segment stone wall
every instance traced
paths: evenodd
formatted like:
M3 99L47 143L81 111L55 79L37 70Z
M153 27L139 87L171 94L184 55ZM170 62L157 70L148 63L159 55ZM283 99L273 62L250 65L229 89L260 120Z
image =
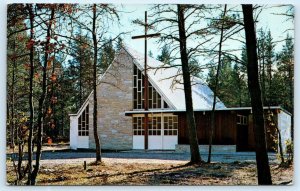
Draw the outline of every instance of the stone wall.
M108 69L101 80L99 85L97 87L98 109L98 134L100 138L101 146L102 149L117 150L123 150L132 149L132 118L125 115L125 111L132 110L132 88L133 78L132 74L133 70L133 61L131 57L127 53L124 49L117 56L113 63ZM90 112L90 121L89 148L95 148L95 144L94 140L92 123L93 119L92 114L93 108L91 103ZM92 95L90 101L92 102Z
M217 154L226 153L231 153L236 152L236 145L212 145L212 153L219 153ZM181 144L177 144L175 147L175 152L180 153L189 153L190 151L190 145ZM209 145L199 145L199 149L200 153L204 153L207 154L209 149Z

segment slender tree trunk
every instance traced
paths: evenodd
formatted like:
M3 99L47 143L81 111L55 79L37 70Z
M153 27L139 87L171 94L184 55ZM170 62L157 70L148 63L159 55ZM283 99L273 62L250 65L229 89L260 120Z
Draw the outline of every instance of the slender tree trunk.
M262 87L262 92L263 102L263 106L266 102L266 94L265 79L265 75L266 77L265 72L265 47L264 42L263 40L262 51L263 56L262 59L262 72L261 76L262 75L261 79L263 80L261 81Z
M24 143L22 141L18 141L18 160L17 169L18 173L17 180L17 184L19 184L19 181L23 179L25 174L26 174L26 170L24 171L22 170L22 166L24 151ZM22 135L22 131L20 126L17 130L17 137L19 140L23 139ZM29 169L29 165L27 165L27 170Z
M93 71L93 92L94 98L93 117L93 126L94 136L96 148L96 163L99 162L101 162L101 150L99 137L97 131L97 59L98 49L97 45L96 28L96 13L97 9L96 4L93 4L93 24L92 33L94 49Z
M46 134L53 140L55 140L55 131L56 130L52 129L52 123L56 124L55 123L56 119L55 118L55 110L54 105L55 103L53 102L54 94L54 82L52 79L51 82L49 86L51 85L51 92L48 97L48 101L50 101L49 104L46 100L45 108L50 107L52 111L52 115L47 117L45 117L44 122L45 125L48 122ZM51 76L55 75L55 60L53 60L52 65ZM54 59L55 57L55 53L54 53L53 57L54 55ZM54 120L51 120L52 119Z
M224 22L222 22L221 29L220 39L219 44L218 59L218 63L216 77L214 86L213 91L214 93L212 110L211 114L211 118L210 123L211 121L210 127L211 125L209 140L209 148L207 164L211 162L211 155L213 138L214 134L215 126L215 110L216 102L218 87L219 79L219 75L221 67L221 60L222 46L223 38ZM227 8L227 4L225 4L222 19L223 20L226 14Z
M292 67L291 65L292 61L290 61L288 70L289 86L290 86L289 93L290 105L290 109L292 113L291 118L291 138L293 143L294 141L294 117L293 102L294 98L293 93L294 89L293 80L294 76L292 70L293 65Z
M248 62L247 66L248 80L248 86L251 98L251 102L253 114L254 129L254 133L256 145L255 144L256 150L256 157L257 166L258 184L261 185L268 185L272 184L270 169L267 152L264 119L264 114L263 110L261 89L259 84L258 65L256 39L255 29L253 17L253 9L252 5L242 5L243 12L244 18L245 34L246 38L246 45Z
M41 154L42 150L42 138L44 121L44 117L45 113L44 112L45 108L44 107L46 95L47 79L47 65L49 54L49 48L51 33L51 29L54 19L55 12L55 8L53 6L51 9L51 14L49 24L47 30L47 39L45 45L45 51L43 63L43 67L42 86L42 91L41 95L39 99L38 109L37 130L37 137L36 141L37 141L36 161L34 169L31 176L31 185L35 185L38 172L39 171Z
M81 49L79 49L80 53L79 54L79 108L83 103L83 99L82 101L83 97L82 84L82 77L83 79L82 72L82 68L83 70L82 63L82 56L84 55L81 55Z
M242 95L243 90L242 83L241 84L241 80L239 77L238 81L239 87L238 88L240 93L239 96L239 107L242 107L242 101L243 93Z
M32 46L30 48L30 66L29 85L29 110L30 114L29 121L29 127L28 146L28 179L27 184L30 185L31 185L32 165L32 154L33 150L32 146L33 130L34 111L33 100L33 86L34 66L34 44L32 44ZM33 43L34 41L34 23L33 25L34 20L34 16L32 4L27 4L27 8L29 13L30 23L30 43ZM21 158L20 154L24 154L21 152L19 152L19 158L20 156ZM19 150L21 146L19 144ZM23 161L18 161L21 162Z
M23 146L21 142L19 142L18 145L18 160L17 169L18 173L17 180L17 185L18 183L23 177L22 167L23 155ZM20 129L19 131L21 131Z
M269 58L270 60L268 62L268 73L269 79L268 78L269 82L268 86L269 84L268 92L267 94L269 99L269 103L267 104L272 105L274 104L273 99L272 92L271 94L272 88L272 84L273 86L272 81L272 62L271 58Z
M64 121L65 109L65 105L63 102L61 105L61 109L60 107L62 116L60 117L62 117L61 120L61 127L62 129L61 136L65 137L63 136L65 136L64 131L64 125L65 127Z
M16 66L16 58L13 58L13 67L12 76L11 93L11 108L9 113L9 104L7 104L7 114L11 113L10 114L10 118L8 114L8 116L11 120L10 121L10 140L11 138L10 144L10 148L14 148L15 146L15 126L15 94L16 74L17 67ZM14 39L13 46L14 54L16 54L16 42Z
M82 93L83 95L82 86L82 73L81 75L82 67L80 62L79 73L79 105L80 107L83 103L83 99L82 96L83 98Z
M192 92L191 87L190 74L188 62L188 57L186 47L186 39L185 26L184 9L184 5L177 4L178 12L178 24L179 30L180 46L180 50L182 67L184 86L185 97L186 109L187 122L188 127L189 139L191 155L191 163L197 163L202 162L199 150L197 135L196 125L195 120L193 108Z
M278 133L278 137L279 151L280 156L281 160L281 164L284 164L285 163L283 151L282 145L282 141L280 129L278 128L278 124L277 122L275 126Z

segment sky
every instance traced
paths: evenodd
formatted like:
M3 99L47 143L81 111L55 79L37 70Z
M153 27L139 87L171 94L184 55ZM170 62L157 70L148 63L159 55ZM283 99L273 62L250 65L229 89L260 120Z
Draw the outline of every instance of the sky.
M5 149L6 139L5 135L6 119L6 42L6 18L6 9L7 3L21 2L24 3L36 2L51 3L71 3L78 2L76 3L84 2L81 0L2 0L0 3L0 25L3 27L0 27L0 70L0 105L2 106L0 109L0 151L3 161L0 165L1 172L5 172L6 168L5 161ZM300 34L298 30L300 26L300 1L298 0L184 0L149 0L145 1L137 0L99 0L96 2L119 3L125 2L133 4L139 3L139 4L147 2L152 3L180 3L184 2L195 3L254 3L254 4L261 3L292 3L296 5L296 13L295 18L296 26L295 41L296 39L295 48L296 52L300 50ZM283 19L266 14L262 13L263 16L261 22L264 22L264 26L270 26L273 37L278 36L278 37L282 36L284 29L288 23L284 23ZM145 7L142 5L137 9L135 13L130 14L124 18L121 19L127 20L127 25L134 29L131 35L138 35L143 33L142 29L139 29L131 26L129 19L138 17L143 20ZM299 189L300 175L299 170L294 173L296 185L285 187L254 187L258 190L267 190L271 191L282 190L295 190ZM296 126L300 124L300 117L296 117L300 112L300 88L295 88L295 122ZM295 54L296 63L295 68L295 87L299 87L300 83L300 68L297 67L300 60L300 54ZM131 41L130 36L125 38L125 42L131 44L133 49L144 50L143 41L139 40ZM20 190L20 187L11 187L6 186L5 175L0 180L0 190L6 191L4 190L16 191ZM299 165L299 157L297 157L300 152L300 142L298 138L295 144L295 161L296 159L295 169L297 169ZM200 190L204 187L172 187L172 190ZM142 190L153 190L153 187L122 187L122 189L127 190L139 189ZM253 190L253 187L241 187L238 186L234 187L230 187L230 190L238 191L239 190ZM59 189L63 191L68 190L76 191L85 189L82 187L64 187ZM152 52L157 51L157 46L153 40L149 40L149 48ZM206 187L206 189L213 190L228 190L228 187ZM116 190L116 187L101 187L101 190ZM41 187L27 187L27 190L34 190L39 191ZM89 191L94 191L99 190L99 187L89 187ZM164 190L169 187L155 187L156 190ZM85 3L92 3L97 0L84 0ZM43 187L46 190L53 190L53 187ZM295 133L297 136L297 129L296 127Z
M124 42L129 46L139 51L144 51L144 39L134 39L136 40L131 39L131 36L139 35L144 34L144 29L142 26L138 26L134 24L132 24L132 20L139 19L144 21L144 12L148 10L148 15L150 14L149 9L153 5L149 4L145 5L146 4L134 4L128 5L128 4L118 8L125 12L121 14L121 19L120 21L121 25L119 29L115 28L113 33L118 33L118 31L129 31L129 33L123 36L124 38ZM284 11L286 8L280 7L282 8L273 8L267 7L259 14L259 21L257 24L257 29L262 28L266 29L270 29L274 41L279 41L283 40L286 36L286 31L289 29L294 29L294 24L291 20L287 21L285 16L274 15ZM159 46L157 39L148 39L148 51L151 51L154 55L155 58L160 51ZM282 43L277 43L275 48L278 52L281 49L284 42L280 42ZM239 43L233 42L229 42L233 46L237 46L240 48L242 45ZM290 36L294 36L294 31L289 31ZM150 30L149 33L153 33L156 31Z

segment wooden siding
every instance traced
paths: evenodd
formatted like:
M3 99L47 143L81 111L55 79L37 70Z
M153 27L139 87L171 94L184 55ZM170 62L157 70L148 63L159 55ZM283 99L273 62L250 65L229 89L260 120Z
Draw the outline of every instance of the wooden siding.
M216 123L215 134L214 132L213 144L217 144L228 145L235 144L236 140L236 117L235 112L227 111L217 111L215 117ZM210 112L195 112L195 117L197 129L198 144L207 144L209 143L210 121L211 116ZM178 136L179 144L189 144L188 137L188 132L186 126L187 123L185 113L181 113L178 115L179 123L179 134Z
M253 119L252 115L249 110L239 110L237 111L217 111L215 117L216 122L215 131L213 139L213 144L218 145L237 145L237 151L254 151L255 147L255 142L253 128ZM209 144L210 120L211 116L211 112L208 111L204 112L195 112L195 117L197 129L198 144ZM186 114L184 113L178 113L178 127L179 125L178 134L178 144L189 144L187 127ZM267 136L266 134L268 150L273 151L276 144L273 137L278 137L274 126L270 126L266 120ZM237 125L237 115L242 115L247 117L248 121L248 125ZM274 111L274 119L277 120L277 115ZM274 124L277 125L277 123Z

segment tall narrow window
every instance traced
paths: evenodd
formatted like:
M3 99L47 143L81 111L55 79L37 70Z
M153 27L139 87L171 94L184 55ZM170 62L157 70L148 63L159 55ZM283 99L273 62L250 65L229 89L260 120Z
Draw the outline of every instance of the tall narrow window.
M89 136L89 105L86 106L86 107L80 116L79 115L78 122L78 135L81 136Z
M145 91L144 84L144 76L140 70L134 65L133 80L134 80L133 85L133 108L136 109L144 109L144 95ZM148 105L149 109L156 109L165 108L169 108L168 104L164 101L160 95L152 85L149 81L148 90Z

